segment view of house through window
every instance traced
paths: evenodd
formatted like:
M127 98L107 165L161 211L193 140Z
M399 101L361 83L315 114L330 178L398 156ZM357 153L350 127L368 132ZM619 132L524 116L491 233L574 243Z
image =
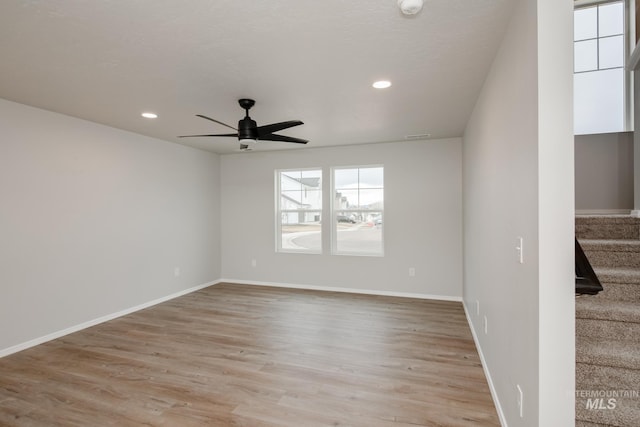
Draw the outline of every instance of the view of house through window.
M332 184L332 217L333 221L332 234L332 245L333 253L338 254L367 255L383 255L383 229L384 199L383 166L368 166L366 167L334 168Z
M297 252L318 253L322 251L321 227L322 207L322 171L320 169L276 171L276 184L278 189L277 236L277 250Z
M625 8L624 1L604 1L598 4L575 9L574 14L574 134L588 134L626 131L627 97L628 76L624 69L625 59Z
M342 167L332 169L331 203L331 243L332 253L338 255L360 255L379 256L383 255L384 181L383 166ZM322 169L276 170L276 197L277 201L276 224L277 251L281 252L322 253L322 226L323 216Z

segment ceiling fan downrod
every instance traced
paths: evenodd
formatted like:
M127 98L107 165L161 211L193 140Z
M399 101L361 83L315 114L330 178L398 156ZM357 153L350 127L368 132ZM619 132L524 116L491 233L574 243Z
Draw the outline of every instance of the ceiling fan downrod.
M246 114L245 117L238 122L238 136L239 142L244 143L250 142L255 143L258 138L257 123L249 117L249 110L255 103L255 101L251 99L239 99L238 104L244 109Z

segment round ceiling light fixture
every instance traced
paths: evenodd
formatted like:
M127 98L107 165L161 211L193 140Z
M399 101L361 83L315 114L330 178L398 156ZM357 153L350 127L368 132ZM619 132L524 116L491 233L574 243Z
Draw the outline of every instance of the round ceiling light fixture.
M154 113L150 112L143 112L141 115L142 117L150 119L154 119L158 117L158 115Z
M377 89L383 89L387 88L391 86L391 82L386 80L381 80L373 83L372 86Z
M398 0L398 5L404 15L414 15L420 12L423 6L423 0Z

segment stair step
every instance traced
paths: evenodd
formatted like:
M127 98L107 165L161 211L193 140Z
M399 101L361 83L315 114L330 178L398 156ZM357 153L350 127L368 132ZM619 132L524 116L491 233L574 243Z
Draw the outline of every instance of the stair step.
M621 268L596 268L595 272L603 286L604 290L599 293L597 297L609 300L628 301L640 304L640 270Z
M576 339L586 337L591 337L595 339L618 339L638 342L640 339L640 323L633 323L593 319L576 319Z
M580 426L593 427L591 426L602 427L638 427L638 420L640 416L640 409L628 406L621 398L612 403L616 406L611 409L593 409L587 408L587 404L588 399L584 399L576 398L576 427ZM603 404L607 405L608 398L604 398Z
M576 420L575 427L610 427L610 424L606 424L587 422L589 421Z
M623 215L615 215L609 216L595 215L589 216L576 216L575 223L575 231L577 239L631 239L640 240L640 218Z
M635 284L640 285L640 269L614 268L596 268L595 271L597 275L601 282L606 283Z
M640 324L640 305L634 302L622 301L610 301L597 296L588 296L577 298L575 307L577 319L590 319L607 320L621 322L627 322Z
M597 296L583 297L576 299L576 336L581 338L586 337L602 340L620 340L634 342L640 342L640 305L636 303L623 301L611 301Z
M614 267L640 268L640 240L586 240L582 239L580 243L589 261L593 267L603 267L607 268Z
M621 368L636 370L640 373L640 342L613 340L600 340L589 337L578 337L576 340L576 363L580 363Z
M631 369L580 363L576 363L576 420L609 426L626 427L637 427L640 419L640 392L637 387L640 382L640 371ZM602 404L594 399L603 399ZM616 400L612 402L608 400L612 398ZM611 404L615 406L607 406Z

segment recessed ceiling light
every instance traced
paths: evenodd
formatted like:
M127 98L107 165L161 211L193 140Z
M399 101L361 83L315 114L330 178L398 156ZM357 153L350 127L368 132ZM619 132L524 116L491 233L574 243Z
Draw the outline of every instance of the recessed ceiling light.
M158 116L157 114L150 112L143 112L141 115L146 118L153 119L157 118Z
M373 83L373 87L378 89L382 89L387 88L391 86L391 82L386 80L381 80Z

